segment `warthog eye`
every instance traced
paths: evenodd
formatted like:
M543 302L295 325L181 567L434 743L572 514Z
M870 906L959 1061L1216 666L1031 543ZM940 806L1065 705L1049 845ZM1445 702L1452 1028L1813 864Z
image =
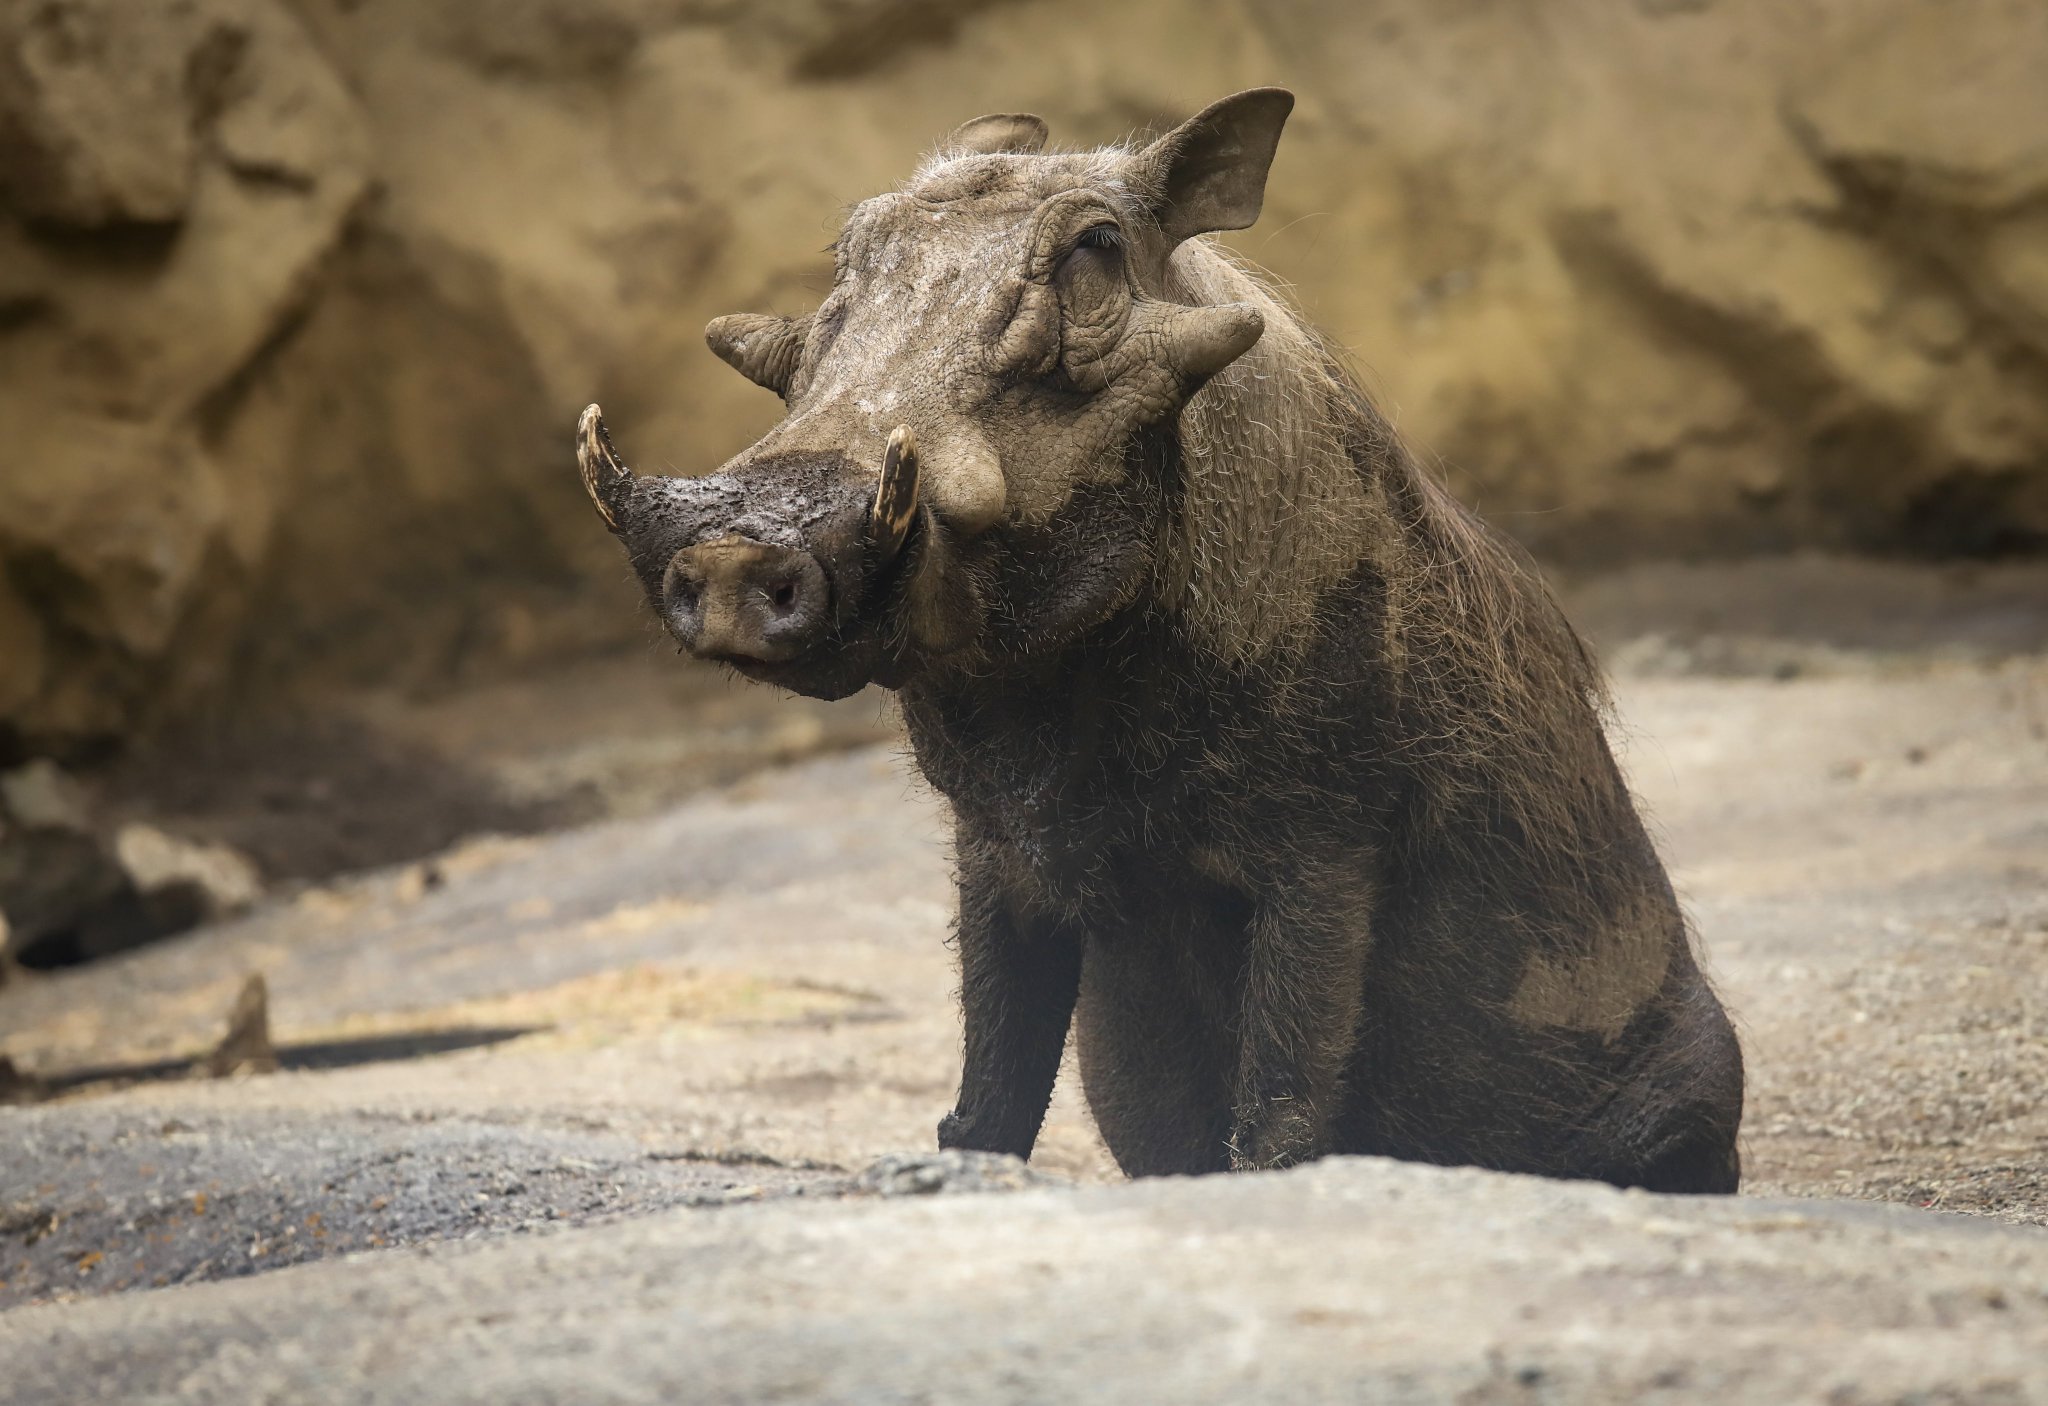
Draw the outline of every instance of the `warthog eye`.
M1123 255L1126 245L1125 235L1117 225L1105 222L1088 227L1078 235L1060 262L1058 273L1063 283L1071 285L1078 280L1083 286L1121 280Z
M1090 394L1101 389L1103 384L1102 360L1121 338L1128 316L1131 299L1126 280L1124 232L1115 224L1107 221L1088 226L1078 235L1057 267L1053 281L1061 304L1060 363L1070 387Z

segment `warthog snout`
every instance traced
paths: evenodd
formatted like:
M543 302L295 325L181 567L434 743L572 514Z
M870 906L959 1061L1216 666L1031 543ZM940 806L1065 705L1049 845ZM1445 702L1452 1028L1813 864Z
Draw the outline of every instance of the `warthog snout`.
M907 424L891 433L875 464L834 448L792 450L749 456L705 477L639 477L617 456L596 406L590 406L578 427L578 459L585 487L606 523L624 543L650 603L673 638L692 656L733 665L743 673L823 697L843 696L863 686L881 670L884 632L875 623L926 552L920 549L920 461L915 436Z
M784 662L795 658L825 633L831 620L829 583L818 561L807 552L730 535L678 551L669 563L662 586L661 611L675 638L694 655L718 659Z

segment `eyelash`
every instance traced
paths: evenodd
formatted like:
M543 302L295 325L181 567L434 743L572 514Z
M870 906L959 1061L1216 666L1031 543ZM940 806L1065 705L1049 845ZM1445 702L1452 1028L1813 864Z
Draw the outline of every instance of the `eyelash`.
M1104 223L1088 228L1075 240L1075 247L1117 250L1125 246L1125 237L1117 225Z

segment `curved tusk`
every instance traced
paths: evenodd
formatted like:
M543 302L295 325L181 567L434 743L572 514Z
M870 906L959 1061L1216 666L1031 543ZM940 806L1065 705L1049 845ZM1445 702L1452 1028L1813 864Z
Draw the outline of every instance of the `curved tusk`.
M620 461L613 448L598 405L593 402L580 415L577 433L577 458L583 485L607 526L615 532L620 529L616 514L622 493L635 481L635 475Z
M868 537L880 560L885 563L894 558L907 538L918 508L920 465L915 436L909 425L903 424L894 429L887 443L880 482L869 514Z

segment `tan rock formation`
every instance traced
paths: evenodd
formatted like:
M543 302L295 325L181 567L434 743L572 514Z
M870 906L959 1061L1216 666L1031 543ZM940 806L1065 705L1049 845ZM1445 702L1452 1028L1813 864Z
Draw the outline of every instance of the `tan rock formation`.
M186 640L186 627L249 583L262 564L232 530L237 510L213 446L222 399L304 304L368 184L368 153L357 107L296 22L268 0L192 0L143 7L110 0L56 0L0 7L0 110L13 136L0 169L12 218L0 222L0 559L33 624L0 630L36 643L0 664L5 721L32 736L63 738L122 730L192 657L225 652L228 639Z
M580 405L600 398L650 469L706 470L769 424L775 405L702 349L703 322L727 310L801 311L821 296L838 209L901 178L926 143L977 111L1041 110L1064 142L1110 141L1250 83L1285 82L1301 95L1261 224L1237 243L1286 279L1468 499L1553 554L1728 553L1802 545L1942 552L2039 548L2048 538L2048 89L2048 11L2029 0L1561 0L1538 6L1458 2L941 0L523 0L334 5L278 0L5 0L0 35L0 723L39 747L126 729L152 708L248 677L432 679L484 662L632 635L633 602L575 492L564 442Z

